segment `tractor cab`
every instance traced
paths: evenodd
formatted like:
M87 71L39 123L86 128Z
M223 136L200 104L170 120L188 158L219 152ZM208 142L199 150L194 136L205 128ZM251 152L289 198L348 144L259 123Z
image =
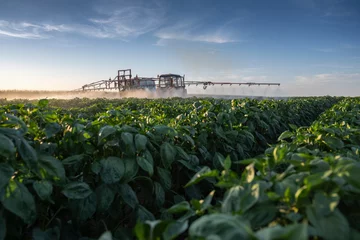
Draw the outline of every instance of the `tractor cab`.
M158 87L161 88L177 88L175 89L181 88L185 88L185 83L184 76L182 76L175 74L164 74L159 76L159 82Z

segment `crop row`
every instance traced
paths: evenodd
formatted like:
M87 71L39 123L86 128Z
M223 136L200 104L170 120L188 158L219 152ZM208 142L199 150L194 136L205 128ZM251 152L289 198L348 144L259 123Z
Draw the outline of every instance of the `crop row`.
M79 111L50 108L47 100L40 100L37 106L30 104L12 104L4 106L0 109L0 231L0 239L22 239L26 238L45 239L53 234L58 239L78 239L82 236L97 237L107 228L119 235L133 228L137 222L159 218L167 219L171 216L166 209L177 203L193 199L202 199L213 187L213 181L207 181L184 188L185 184L199 171L205 169L222 169L226 158L226 162L237 162L243 159L255 156L266 148L268 143L274 142L279 134L287 129L309 124L323 111L339 100L338 98L307 98L287 101L225 100L135 100L128 100L117 106L104 106L102 102L97 103L103 108L110 108L105 112ZM244 166L232 164L232 170L238 172L243 170ZM177 222L172 226L178 230Z
M360 200L360 98L347 98L324 113L309 127L303 127L290 131L284 132L279 138L279 143L267 149L264 154L255 158L239 162L232 162L229 157L225 159L220 170L203 167L185 186L192 186L208 180L216 186L216 191L210 192L208 196L202 199L180 202L166 210L172 217L138 223L134 231L137 239L169 239L168 236L196 239L251 239L255 240L276 239L323 239L327 240L346 239L360 239ZM242 175L231 170L233 164L247 165ZM106 232L104 236L112 234Z

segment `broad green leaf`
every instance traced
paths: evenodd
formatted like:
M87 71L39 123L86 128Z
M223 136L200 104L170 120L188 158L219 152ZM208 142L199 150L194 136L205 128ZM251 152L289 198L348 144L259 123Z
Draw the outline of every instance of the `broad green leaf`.
M136 193L133 190L128 184L120 184L119 187L119 191L120 195L124 202L130 206L131 208L135 209L139 203L138 200Z
M98 174L100 173L102 166L100 162L98 161L94 161L96 162L92 162L91 169L93 173Z
M182 212L186 212L190 210L191 210L190 204L186 201L182 201L182 202L176 204L168 209L167 208L167 212L171 213L172 214L177 214Z
M53 190L53 186L52 185L49 181L43 180L41 181L36 181L33 183L33 187L37 194L40 198L41 199L45 201L45 200L49 200Z
M181 147L177 146L175 146L175 148L177 152L177 153L181 159L185 160L189 160L189 156Z
M39 159L39 169L41 176L45 179L53 181L58 181L63 182L65 179L65 170L61 161L51 156L41 155Z
M167 170L163 168L157 167L157 172L159 176L160 179L159 180L161 184L165 190L170 190L172 185L171 177L171 173Z
M160 148L160 152L162 163L165 169L169 169L174 161L176 156L176 151L174 147L169 143L168 142L164 142L161 146Z
M214 168L219 169L217 170L222 170L224 165L225 158L221 153L217 152L214 155L213 160L213 164Z
M165 202L165 192L163 188L160 183L159 183L155 181L154 182L154 193L156 200L156 204L158 207L162 207Z
M284 132L278 137L278 141L283 140L289 138L290 138L295 135L294 134L294 133L290 131L286 131Z
M149 173L150 176L152 176L154 172L153 165L154 165L152 157L151 158L147 157L149 158L138 156L137 155L136 160L137 164L141 167L140 168Z
M82 161L85 156L84 154L77 154L79 155L75 155L68 157L63 160L62 159L62 164L65 165L74 165L82 162Z
M81 199L72 199L69 204L72 212L73 217L79 221L81 221L79 222L85 221L90 218L95 214L97 206L97 199L96 195L93 191L90 195L85 198Z
M98 144L101 144L105 138L106 139L109 136L115 133L116 131L116 130L113 126L109 126L107 125L103 127L102 127L99 132L98 137Z
M327 216L333 212L335 210L339 203L340 199L339 195L336 193L334 193L330 195L328 195L323 192L318 191L315 194L313 202L314 208L316 209L318 217L319 216Z
M284 227L277 225L273 227L264 228L260 230L256 233L257 238L260 240L275 240L273 239L282 240L305 240L309 239L308 234L308 228L306 224L292 224L294 225L289 225Z
M138 205L137 214L137 220L141 222L144 222L149 220L151 221L155 220L155 219L154 215L150 212L144 207L140 205Z
M45 134L47 138L50 138L54 136L59 132L61 131L61 125L57 123L48 123L45 127Z
M148 140L147 137L141 134L136 134L135 137L135 145L137 150L140 151L144 150L146 149L146 145Z
M16 151L15 147L13 143L9 138L2 134L0 134L0 156L2 156L6 158L14 158L15 156Z
M131 156L133 156L135 152L134 137L132 133L124 132L122 133L121 134L121 138L125 145L126 153Z
M32 224L36 219L36 210L35 201L32 195L28 190L25 185L16 181L12 180L2 192L1 201L4 208L21 218L26 224Z
M137 174L139 169L139 165L136 160L135 158L124 158L126 159L122 159L124 163L125 169L125 171L124 176L123 176L121 181L124 183L126 183L132 180Z
M107 185L105 184L103 184L96 188L97 206L97 211L102 212L106 211L110 206L114 200L115 196L115 194L113 190Z
M260 193L260 186L258 183L251 186L252 185L245 185L245 188L241 186L235 186L230 189L226 193L222 204L222 208L221 209L223 213L237 213L239 212L244 213L248 210L253 206L254 206L259 199Z
M109 184L115 183L121 180L121 179L124 175L125 171L125 167L124 163L121 158L115 157L109 157L100 161L102 167L100 173L101 178L104 183Z
M47 99L40 99L37 104L40 108L44 108L48 106L49 102L49 100Z
M189 235L191 239L225 239L254 239L253 234L250 227L248 223L239 217L225 214L216 213L214 214L205 215L194 221L191 225L189 229Z
M72 199L83 199L87 197L92 194L92 191L87 183L83 182L72 182L68 184L67 184L62 191L62 192L67 198Z
M360 163L355 163L347 166L345 170L347 171L347 174L345 174L344 178L353 186L359 190L360 190L360 178L358 177L360 173Z
M252 211L247 211L244 215L245 218L250 221L252 228L255 229L266 226L276 217L278 210L275 205L268 204L264 204L262 205L256 205L250 210Z
M113 234L109 231L107 231L102 234L101 235L98 240L113 240L112 235Z
M284 158L286 154L287 150L285 147L282 147L278 146L274 148L273 154L275 161L275 163L277 163L281 162Z
M341 139L334 137L329 136L325 136L323 137L322 138L323 142L331 148L334 149L340 149L344 147L344 143Z
M0 191L9 183L10 179L13 175L14 173L14 169L9 165L5 163L0 163Z
M185 185L185 188L195 184L199 182L204 179L209 178L216 177L218 176L218 172L215 170L211 170L209 167L205 166L193 176L191 180Z
M311 224L316 230L316 235L325 239L332 240L345 239L349 239L350 235L350 229L348 221L338 209L335 209L332 213L325 217L318 214L317 210L314 206L310 206L306 208L306 213L307 217Z
M18 146L17 146L19 154L29 168L33 170L37 169L38 159L38 157L34 149L25 139L21 139L21 140Z
M170 223L166 228L162 235L164 239L165 240L170 240L177 239L178 236L183 233L187 230L189 225L187 220L185 221L178 221Z
M225 170L229 171L231 168L231 158L228 156L227 156L224 161L224 166L223 166Z

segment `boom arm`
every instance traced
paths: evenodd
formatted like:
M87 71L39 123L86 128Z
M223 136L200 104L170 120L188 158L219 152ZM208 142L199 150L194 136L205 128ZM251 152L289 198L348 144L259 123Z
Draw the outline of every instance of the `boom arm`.
M256 85L258 86L263 85L271 86L273 85L280 86L280 83L265 83L247 82L215 82L207 81L209 82L203 81L185 81L185 85L191 86L189 85L194 85L198 86L199 84L204 86L203 87L205 90L207 87L208 86L213 85L211 86L218 85L222 85L220 86L226 85L230 85L230 86L234 84L235 85L240 85L238 86L245 85L251 86Z

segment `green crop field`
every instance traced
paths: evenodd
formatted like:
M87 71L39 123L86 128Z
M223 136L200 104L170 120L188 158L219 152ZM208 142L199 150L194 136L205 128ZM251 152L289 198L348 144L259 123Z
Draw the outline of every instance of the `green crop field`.
M42 100L38 101L0 101L0 239L70 240L101 239L129 239L150 240L187 239L191 240L244 239L254 240L305 239L360 239L360 98L330 97L306 97L283 100L225 99L103 99Z

